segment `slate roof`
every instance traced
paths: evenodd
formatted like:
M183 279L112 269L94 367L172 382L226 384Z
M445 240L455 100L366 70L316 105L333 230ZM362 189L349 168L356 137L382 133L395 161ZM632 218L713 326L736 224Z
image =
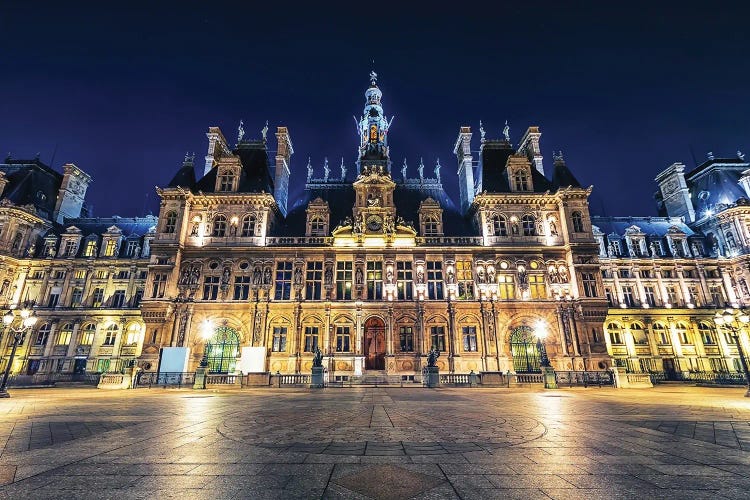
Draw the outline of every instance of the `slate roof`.
M33 160L21 160L6 158L5 162L0 165L0 171L4 172L8 182L1 196L20 206L30 204L34 206L40 216L51 220L54 210L57 196L63 179L63 175L42 162L38 158Z
M746 197L746 194L738 183L743 171L750 169L750 163L738 158L718 159L709 160L700 165L686 176L693 204L698 213L699 219L701 212L718 204L731 204L741 197Z
M606 235L613 233L623 237L626 233L626 229L634 225L639 227L642 232L649 236L662 238L667 234L670 227L675 226L688 236L700 236L684 223L682 219L677 217L613 217L591 216L591 224L598 227L600 231Z

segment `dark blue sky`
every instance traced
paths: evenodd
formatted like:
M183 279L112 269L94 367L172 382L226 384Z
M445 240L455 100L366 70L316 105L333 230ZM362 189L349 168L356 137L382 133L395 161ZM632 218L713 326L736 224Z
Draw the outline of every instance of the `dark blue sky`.
M655 215L653 176L675 160L694 166L691 148L700 163L711 150L718 156L733 156L738 148L749 152L750 88L748 9L743 3L717 2L591 2L487 2L484 7L467 3L411 5L407 2L345 2L341 3L239 2L52 2L18 1L0 5L0 151L21 159L39 154L56 168L71 161L95 177L88 196L96 215L138 215L157 208L154 186L167 183L188 151L195 151L198 164L205 154L207 126L219 125L232 142L241 118L249 136L258 136L265 121L289 127L296 151L291 164L297 191L304 180L308 155L320 175L324 155L329 157L335 176L341 155L351 166L357 142L352 117L361 113L373 57L387 114L396 116L389 137L395 171L407 157L412 176L422 155L430 173L436 156L441 159L444 182L455 184L455 160L451 151L461 124L476 128L481 118L490 137L499 137L506 118L515 144L528 125L540 125L546 168L551 170L552 150L563 149L568 164L582 183L594 185L593 211L610 215Z

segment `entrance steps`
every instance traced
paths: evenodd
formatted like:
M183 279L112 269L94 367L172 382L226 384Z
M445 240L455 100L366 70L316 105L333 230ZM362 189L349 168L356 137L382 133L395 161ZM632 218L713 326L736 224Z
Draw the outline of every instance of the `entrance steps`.
M399 384L400 378L398 377L388 376L385 370L367 370L362 376L354 377L352 380L352 385L384 386L385 385Z

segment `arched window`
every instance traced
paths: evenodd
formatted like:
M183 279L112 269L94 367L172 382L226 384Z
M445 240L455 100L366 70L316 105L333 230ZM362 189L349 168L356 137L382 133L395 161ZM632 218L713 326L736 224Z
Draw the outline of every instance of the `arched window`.
M492 222L493 232L494 236L507 236L508 233L507 228L507 222L506 217L502 215L497 214L492 217Z
M93 344L94 338L96 331L96 324L90 323L83 327L80 337L80 341L79 344L82 345L89 346Z
M652 327L658 343L662 345L667 345L671 344L669 335L666 328L663 324L659 323L654 323Z
M73 325L69 323L65 323L60 329L58 333L57 338L56 345L61 346L66 346L70 344L71 339L73 331Z
M536 228L535 219L533 215L527 214L522 217L522 221L523 235L526 236L534 236L536 233Z
M688 334L688 330L687 326L683 323L678 323L674 326L678 337L681 344L691 344L693 343L690 338Z
M250 237L255 236L256 226L256 216L252 214L246 215L243 219L242 224L241 237Z
M49 323L45 323L39 328L36 339L35 345L39 346L43 346L47 343L51 329L51 325Z
M528 174L526 170L518 170L515 174L515 178L516 190L521 191L529 191Z
M219 192L226 192L233 191L234 187L235 175L230 171L223 171L220 176L219 181Z
M573 232L579 233L580 232L584 232L582 216L581 212L576 211L571 214L572 225L573 227Z
M167 213L165 221L164 232L170 234L174 233L176 229L177 213L176 211L171 211Z
M701 321L698 325L698 330L702 341L704 345L716 345L716 338L713 329L710 324Z
M537 348L537 344L532 327L526 326L521 326L516 328L512 331L510 339L514 370L518 373L540 372L540 353Z
M611 343L614 344L624 344L623 339L621 326L615 323L609 323L607 326L607 330L609 334Z
M104 346L114 346L119 329L118 324L112 324L106 328L104 342L101 344Z
M310 223L310 234L313 236L325 236L325 222L323 218L319 217L314 217Z
M225 237L226 233L227 221L226 216L220 214L214 217L213 223L212 236L215 237Z
M435 235L439 234L439 223L437 219L433 216L429 216L425 218L424 227L424 235Z
M239 337L236 331L229 327L223 326L217 328L212 338L206 344L205 350L208 362L209 373L229 373L235 371L236 361L239 351Z
M635 344L648 344L647 337L641 325L637 323L632 323L630 329Z

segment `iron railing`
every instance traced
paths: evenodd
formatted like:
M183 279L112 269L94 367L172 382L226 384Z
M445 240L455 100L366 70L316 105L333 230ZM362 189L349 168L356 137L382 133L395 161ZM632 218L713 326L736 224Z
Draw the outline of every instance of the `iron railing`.
M154 386L173 387L191 386L194 382L195 376L195 372L139 372L136 378L135 387L150 387Z
M54 373L39 373L32 375L14 375L8 378L8 385L17 387L24 386L47 385L53 385L57 383L80 383L86 385L97 385L100 377L100 373Z

